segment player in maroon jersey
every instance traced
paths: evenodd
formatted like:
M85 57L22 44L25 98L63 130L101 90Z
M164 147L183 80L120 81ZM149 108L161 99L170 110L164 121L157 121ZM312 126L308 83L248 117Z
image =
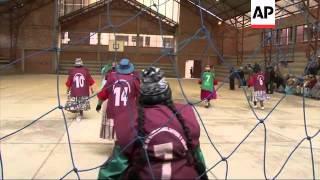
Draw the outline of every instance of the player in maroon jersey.
M100 132L100 138L105 139L113 139L114 134L112 133L113 131L113 127L111 130L110 128L114 126L110 124L110 122L107 117L107 101L104 101L101 106L102 106L102 118ZM101 84L101 91L107 82L108 76L113 72L115 72L116 62L112 62L112 64L109 64L105 65L101 71L102 77L103 75L103 80Z
M116 62L112 62L112 64L106 64L101 70L102 80L101 85L101 89L103 88L107 81L108 76L110 72L115 71Z
M142 72L142 82L140 92L138 110L138 115L135 122L131 123L129 119L123 119L121 135L117 133L117 140L112 157L100 170L99 175L99 179L153 179L182 179L208 179L204 161L199 142L200 134L200 127L196 118L195 114L191 105L174 104L172 100L171 90L168 84L163 77L163 73L159 68L151 67ZM134 140L136 141L130 146L128 145ZM117 115L121 117L121 114Z
M91 87L91 93L93 93L93 89L91 86L94 84L95 83L93 79L90 74L89 70L87 68L83 67L83 62L81 58L76 58L75 63L75 68L74 68L69 71L69 75L66 84L67 88L68 100L65 107L66 110L74 113L78 113L80 114L76 117L77 121L80 121L83 116L83 111L86 111L90 109L90 104L88 99L90 94L89 90L90 88Z
M260 103L260 108L263 109L264 109L264 102L267 98L266 89L266 85L265 74L262 72L259 64L255 64L253 69L254 71L254 73L249 80L251 87L252 85L254 90L252 99L254 106L254 108L257 108L257 104L258 100Z
M136 99L139 94L139 88L140 84L139 79L134 72L134 66L129 60L124 58L119 63L116 67L115 71L111 71L108 75L107 81L103 89L98 93L98 97L99 101L96 109L98 112L100 111L102 102L108 99L106 113L107 118L102 128L100 133L100 137L105 138L114 139L114 130L117 137L118 138L117 132L122 130L121 129L122 120L126 118L131 120L137 114L136 109Z

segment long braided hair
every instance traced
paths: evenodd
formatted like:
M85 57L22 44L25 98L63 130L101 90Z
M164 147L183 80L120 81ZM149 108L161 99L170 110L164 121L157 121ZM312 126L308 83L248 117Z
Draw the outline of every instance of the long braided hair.
M187 157L189 165L194 165L196 170L199 175L203 175L199 178L202 180L207 180L208 178L206 172L205 174L206 170L205 165L202 163L201 163L199 159L195 157L195 150L192 146L192 140L190 130L186 125L185 122L185 120L179 111L178 112L172 101L172 99L168 99L170 100L167 100L166 105L175 115L181 126L184 132L184 134L187 140L187 146L188 150L187 153Z
M144 144L144 138L146 135L146 133L144 127L145 122L144 113L144 107L143 103L140 102L143 100L139 99L138 104L138 119L137 134L138 138L135 142L133 146L133 151L136 149L140 149L139 154L133 157L132 160L132 166L127 173L129 178L136 180L137 180L141 179L139 173L147 162L146 156L143 148Z
M181 126L183 130L184 135L186 139L187 151L186 155L187 161L189 166L194 166L198 174L203 176L200 177L201 180L206 180L208 179L205 166L195 155L195 150L192 145L192 139L190 129L186 126L184 117L181 114L176 108L172 100L171 91L170 87L167 86L165 91L161 91L162 93L155 96L144 95L142 92L138 102L138 123L137 130L138 134L138 139L135 144L133 149L138 149L139 151L138 155L133 157L132 162L132 168L129 169L128 174L131 179L141 179L139 174L147 162L144 146L144 137L146 136L146 132L144 127L145 123L145 117L144 108L148 106L152 108L153 105L162 104L169 108L175 116ZM152 88L152 92L157 92L156 88ZM152 68L151 71L155 71ZM150 86L147 87L150 88Z

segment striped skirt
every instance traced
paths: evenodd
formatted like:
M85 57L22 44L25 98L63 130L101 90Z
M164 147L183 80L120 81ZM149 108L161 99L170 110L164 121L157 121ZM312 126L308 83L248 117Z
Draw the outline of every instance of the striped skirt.
M253 94L252 101L255 102L260 101L264 101L268 99L266 92L267 91L254 91Z
M89 97L87 96L74 97L68 96L67 103L66 101L65 107L64 109L70 112L75 113L81 111L85 111L90 110L90 106Z
M105 139L114 140L115 138L114 123L114 119L108 119L107 116L107 102L104 102L102 108L102 113L103 111L102 117L102 121L100 131L100 138Z

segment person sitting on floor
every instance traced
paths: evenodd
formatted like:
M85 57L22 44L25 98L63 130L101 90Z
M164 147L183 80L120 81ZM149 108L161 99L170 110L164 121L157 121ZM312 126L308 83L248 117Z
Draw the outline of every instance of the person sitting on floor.
M289 78L287 81L286 85L285 92L287 95L291 95L295 94L296 90L295 83L295 78L291 77L293 78Z
M315 76L310 74L310 75L307 76L304 83L304 88L305 86L304 90L305 96L308 97L311 95L310 92L313 87L314 87L317 82L316 78L315 77Z
M319 70L316 76L316 78L317 82L311 90L310 94L312 98L319 99L320 99L320 72Z

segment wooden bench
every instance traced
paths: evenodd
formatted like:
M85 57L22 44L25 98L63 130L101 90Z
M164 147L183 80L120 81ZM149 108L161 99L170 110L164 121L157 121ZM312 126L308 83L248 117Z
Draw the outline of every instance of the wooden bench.
M0 65L3 65L11 63L10 62L9 58L7 57L0 57Z

